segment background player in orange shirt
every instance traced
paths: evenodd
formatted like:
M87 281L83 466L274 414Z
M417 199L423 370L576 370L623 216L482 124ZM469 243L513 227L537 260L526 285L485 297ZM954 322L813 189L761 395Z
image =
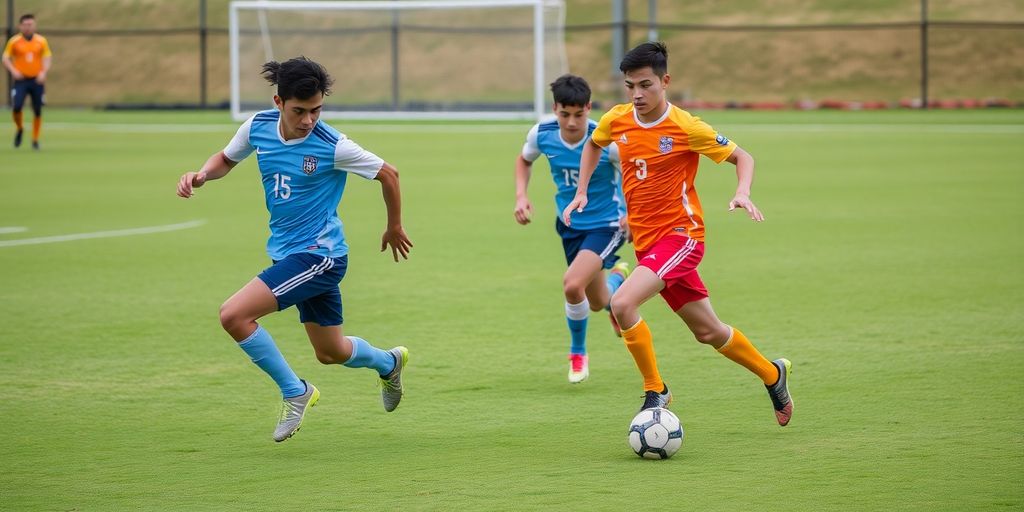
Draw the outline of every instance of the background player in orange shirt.
M24 14L19 21L19 32L9 40L4 50L2 58L3 65L12 75L14 82L12 93L13 101L13 119L16 126L14 146L20 147L23 135L23 117L22 110L26 96L31 97L34 116L33 122L32 143L33 149L39 150L39 138L42 119L41 115L44 102L45 82L51 63L52 54L46 38L36 33L36 22L33 14Z
M661 42L640 44L625 55L620 65L631 103L616 106L604 115L583 151L576 196L561 214L569 226L572 214L582 212L587 204L587 189L602 148L615 141L620 154L628 220L633 236L638 265L612 298L611 308L621 327L625 343L644 378L645 400L641 409L667 406L673 397L658 371L650 329L639 314L639 306L659 292L698 340L759 376L767 387L779 425L786 426L791 418L793 406L787 384L792 363L785 359L767 360L738 329L723 323L715 313L696 268L704 253L704 227L702 209L693 184L701 153L718 163L724 160L736 165L738 185L728 209L743 208L755 222L765 218L749 198L755 163L752 156L699 119L667 102L666 91L671 79L667 72L667 50Z

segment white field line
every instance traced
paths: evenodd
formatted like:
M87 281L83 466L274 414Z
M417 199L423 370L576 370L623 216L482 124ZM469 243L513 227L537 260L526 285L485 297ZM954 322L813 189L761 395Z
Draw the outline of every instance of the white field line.
M952 133L1011 134L1024 133L1024 124L966 124L948 123L938 124L918 123L902 124L898 123L888 124L831 123L825 124L741 124L719 123L715 125L725 130L784 133L840 133L861 132L888 133ZM356 124L346 125L342 122L335 124L346 132L365 133L455 133L464 134L487 133L519 133L528 130L528 124L393 124ZM192 124L96 123L52 122L47 124L48 129L94 129L98 131L121 133L221 133L236 131L239 125L231 124Z
M64 242L87 239L107 238L129 236L174 231L197 227L206 223L205 219L166 225L94 232L21 239L0 241L0 247L6 247Z
M27 227L15 227L0 227L0 234L20 233L21 232L27 231Z

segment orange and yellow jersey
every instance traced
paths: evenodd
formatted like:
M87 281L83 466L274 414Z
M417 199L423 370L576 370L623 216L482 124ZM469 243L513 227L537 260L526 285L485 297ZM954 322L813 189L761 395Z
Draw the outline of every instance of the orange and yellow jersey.
M38 34L34 34L30 40L19 33L12 37L6 45L3 55L10 58L15 68L27 78L36 78L42 70L43 59L52 56L51 51L46 38Z
M661 118L651 123L643 123L637 118L632 104L621 104L608 111L601 119L592 136L593 142L603 147L614 141L619 149L628 220L636 252L646 250L663 237L670 235L685 235L698 241L704 241L704 226L702 209L694 185L700 154L706 155L717 163L727 159L737 146L699 118L671 104Z

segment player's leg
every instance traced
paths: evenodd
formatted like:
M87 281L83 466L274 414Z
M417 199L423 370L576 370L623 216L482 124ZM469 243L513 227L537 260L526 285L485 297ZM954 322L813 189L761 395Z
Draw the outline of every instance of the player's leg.
M596 274L587 288L587 295L591 310L596 312L602 309L608 311L611 324L616 336L621 337L621 329L611 311L610 299L629 275L629 264L624 261L619 261L619 256L615 253L625 242L625 233L619 229L598 230L599 235L591 236L585 246L594 250L602 259L603 268L610 271L606 274L602 272Z
M33 149L39 150L39 142L42 120L42 108L44 101L45 84L33 83L30 85L29 92L34 116L33 118L32 145Z
M721 354L748 369L762 380L772 400L778 422L783 426L787 425L792 414L792 401L788 392L788 375L791 365L788 360L780 359L773 362L766 359L740 330L725 324L716 316L708 297L699 300L688 302L675 312L686 324L699 342L712 346Z
M612 311L620 325L624 327L622 333L625 344L644 380L645 402L641 409L667 406L671 399L671 395L658 370L653 344L652 334L645 321L640 316L638 307L658 293L664 287L664 283L652 269L639 265L630 275L611 298Z
M608 302L607 290L595 297L590 290L592 282L601 280L603 262L599 255L591 250L585 249L577 251L563 278L563 288L565 299L565 312L571 340L569 353L570 365L568 380L572 383L583 382L589 375L589 367L586 346L586 336L589 313L595 304L592 300L596 300L598 309Z
M23 108L27 92L27 84L25 80L15 82L11 92L12 96L12 118L16 128L14 140L14 147L18 148L21 144L23 136Z
M332 259L329 268L324 268L303 283L293 288L283 295L285 303L295 302L309 339L318 360L324 364L340 364L353 368L370 368L376 371L381 381L382 397L385 410L390 412L398 406L403 393L401 374L408 360L408 349L400 346L387 351L377 348L362 338L343 335L343 307L341 295L338 287L347 270L347 256Z

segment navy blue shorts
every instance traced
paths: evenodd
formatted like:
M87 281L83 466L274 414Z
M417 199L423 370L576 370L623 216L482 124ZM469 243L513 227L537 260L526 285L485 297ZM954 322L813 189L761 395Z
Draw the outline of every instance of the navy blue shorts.
M33 112L38 116L41 112L41 108L44 103L44 96L45 88L43 84L39 84L34 79L15 80L12 90L12 106L14 111L22 111L26 97L27 96L31 97Z
M322 326L331 326L343 324L342 303L339 285L347 270L347 255L335 258L308 253L297 253L288 256L261 272L258 277L269 287L277 299L279 312L295 304L299 311L301 323L314 322Z
M556 230L561 238L567 264L570 265L580 250L589 250L600 256L603 261L603 269L611 269L620 257L614 253L625 243L623 230L615 227L599 228L587 230L578 230L564 225L561 220L556 218Z

